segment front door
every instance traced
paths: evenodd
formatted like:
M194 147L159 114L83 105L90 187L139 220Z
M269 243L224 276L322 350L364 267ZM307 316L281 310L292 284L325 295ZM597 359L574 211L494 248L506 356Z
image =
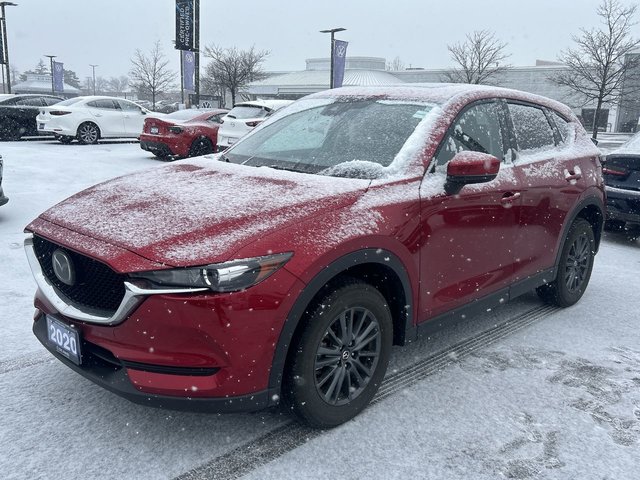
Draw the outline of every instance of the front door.
M518 229L520 202L519 188L510 165L504 163L506 143L503 139L503 117L500 106L494 102L481 102L466 108L453 123L436 153L434 170L426 175L421 185L421 206L422 230L424 241L421 251L420 311L418 321L426 320L506 287L512 278L515 254L513 248ZM448 195L443 192L444 175L447 163L461 150L473 150L491 154L503 161L498 178L491 182L475 185L467 185L456 195Z

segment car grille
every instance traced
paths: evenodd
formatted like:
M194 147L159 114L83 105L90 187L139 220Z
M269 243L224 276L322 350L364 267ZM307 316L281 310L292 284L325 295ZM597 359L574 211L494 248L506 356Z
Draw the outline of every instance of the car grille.
M68 250L60 246L38 236L34 236L34 249L44 275L52 285L78 308L84 307L115 312L119 306L125 294L124 282L126 277L115 272L106 265L76 252ZM59 281L54 272L52 262L52 253L57 249L62 249L72 260L76 274L76 283L71 286Z

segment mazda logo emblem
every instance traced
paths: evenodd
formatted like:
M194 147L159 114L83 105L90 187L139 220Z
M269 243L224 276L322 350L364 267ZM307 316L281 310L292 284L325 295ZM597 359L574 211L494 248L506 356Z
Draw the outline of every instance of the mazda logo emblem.
M56 249L52 254L52 264L55 276L62 282L67 285L72 286L75 284L75 272L73 264L69 255L60 249Z

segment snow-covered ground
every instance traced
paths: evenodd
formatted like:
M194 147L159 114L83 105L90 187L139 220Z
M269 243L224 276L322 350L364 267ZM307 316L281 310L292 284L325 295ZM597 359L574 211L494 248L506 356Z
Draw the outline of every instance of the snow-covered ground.
M0 153L5 159L4 189L11 201L0 209L0 398L0 474L3 479L107 479L236 478L243 473L249 479L285 478L581 479L637 479L640 466L640 242L625 234L606 234L597 259L590 286L580 304L565 310L544 308L533 294L395 351L379 400L353 421L329 432L315 432L294 426L288 416L277 411L232 415L209 415L163 411L134 405L90 383L50 357L31 334L33 281L22 249L23 227L48 206L93 183L143 168L162 165L133 143L113 143L85 146L38 141L0 143Z

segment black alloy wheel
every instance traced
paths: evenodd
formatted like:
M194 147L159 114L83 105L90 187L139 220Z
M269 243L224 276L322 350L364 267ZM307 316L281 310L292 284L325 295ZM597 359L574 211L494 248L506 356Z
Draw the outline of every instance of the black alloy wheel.
M372 286L356 280L349 280L324 295L317 303L305 320L304 329L292 346L292 356L289 360L283 388L285 402L303 422L314 427L327 428L341 424L351 419L367 406L380 386L388 364L392 342L392 318L386 301L382 294Z
M557 276L554 281L538 288L537 293L544 301L563 307L567 307L576 303L583 295L589 282L594 262L595 252L595 240L591 223L579 217L570 227L565 241L558 266Z
M214 152L214 148L212 142L208 138L204 137L200 137L195 139L190 148L189 153L189 157L194 157L209 154Z
M100 137L100 131L97 125L93 123L89 122L85 122L78 127L77 136L78 140L83 144L96 144Z

